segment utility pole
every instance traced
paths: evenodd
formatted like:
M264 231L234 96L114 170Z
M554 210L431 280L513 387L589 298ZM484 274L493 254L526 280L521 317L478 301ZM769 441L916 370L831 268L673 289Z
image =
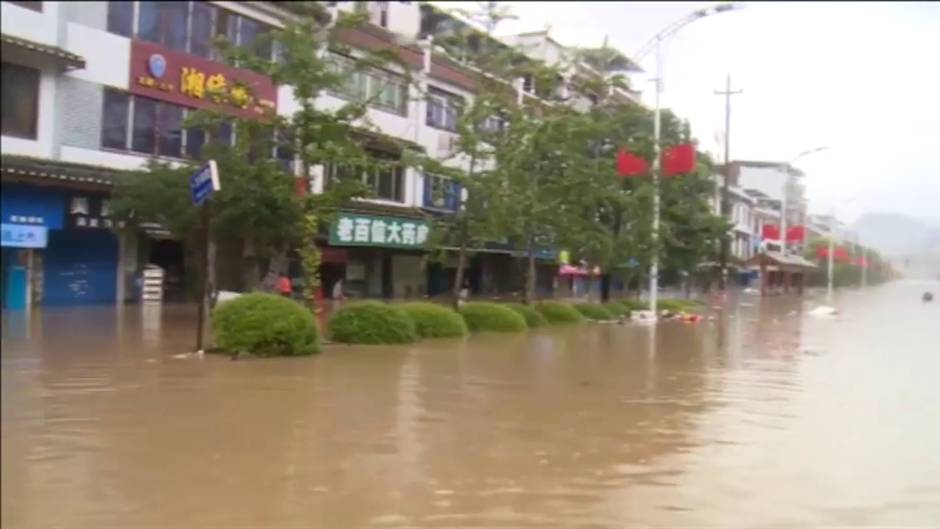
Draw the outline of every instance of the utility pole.
M726 78L726 86L723 91L715 90L715 95L723 95L725 99L725 123L724 146L724 175L720 205L720 210L723 217L730 221L731 214L730 193L731 168L730 161L730 135L731 113L731 96L742 93L742 90L732 90L732 81L729 73ZM730 240L729 234L726 230L721 239L719 289L724 291L727 285L728 263Z

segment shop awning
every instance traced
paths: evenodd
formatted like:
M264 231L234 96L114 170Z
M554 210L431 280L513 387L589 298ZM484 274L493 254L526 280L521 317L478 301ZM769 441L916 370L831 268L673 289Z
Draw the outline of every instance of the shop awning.
M818 267L815 264L798 255L784 255L778 252L768 252L758 254L747 261L747 267L751 269L758 270L762 267L779 270L786 272L804 272Z
M37 62L29 59L52 60L68 69L83 69L85 65L85 59L78 55L67 51L59 47L36 42L6 34L0 34L0 43L2 43L2 53L5 59L19 55L21 59L33 63Z
M0 158L0 173L4 181L18 181L41 185L61 185L67 187L106 189L113 187L116 180L123 172L112 168L21 156L5 155Z

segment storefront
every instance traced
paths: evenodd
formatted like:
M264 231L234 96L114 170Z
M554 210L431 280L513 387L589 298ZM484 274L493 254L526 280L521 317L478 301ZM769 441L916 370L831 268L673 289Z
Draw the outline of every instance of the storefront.
M330 296L337 281L342 280L344 295L355 298L406 298L423 297L427 292L425 265L425 247L431 227L429 220L417 215L408 217L346 211L342 211L330 229L328 246L323 247L321 270L321 280L325 294Z
M105 175L85 176L80 170L34 160L3 157L3 190L0 206L2 218L2 300L4 309L21 310L40 305L77 305L115 303L118 294L119 241L113 230L116 226L110 216L109 183Z

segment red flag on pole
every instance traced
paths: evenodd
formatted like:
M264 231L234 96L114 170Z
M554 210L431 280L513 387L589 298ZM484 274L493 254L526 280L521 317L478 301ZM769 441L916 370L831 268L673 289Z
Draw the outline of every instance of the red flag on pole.
M619 175L623 177L628 177L644 175L648 172L648 165L646 161L639 157L624 149L620 149L617 154L617 170Z
M662 168L664 176L672 176L681 174L694 172L696 168L696 157L695 146L692 144L681 144L668 149L662 154Z

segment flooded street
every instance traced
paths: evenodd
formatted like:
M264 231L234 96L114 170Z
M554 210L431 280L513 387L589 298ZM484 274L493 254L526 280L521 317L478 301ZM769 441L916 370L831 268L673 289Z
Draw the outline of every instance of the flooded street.
M6 528L104 528L591 527L934 527L940 517L940 344L940 304L921 304L925 283L899 282L861 292L842 292L836 303L845 314L832 320L806 314L820 299L748 298L721 318L696 325L665 323L657 326L599 324L552 328L516 336L476 335L464 341L426 341L406 347L330 347L313 358L233 361L223 357L173 358L192 347L191 314L178 308L147 314L138 307L45 312L26 322L5 313L2 358L2 525Z

